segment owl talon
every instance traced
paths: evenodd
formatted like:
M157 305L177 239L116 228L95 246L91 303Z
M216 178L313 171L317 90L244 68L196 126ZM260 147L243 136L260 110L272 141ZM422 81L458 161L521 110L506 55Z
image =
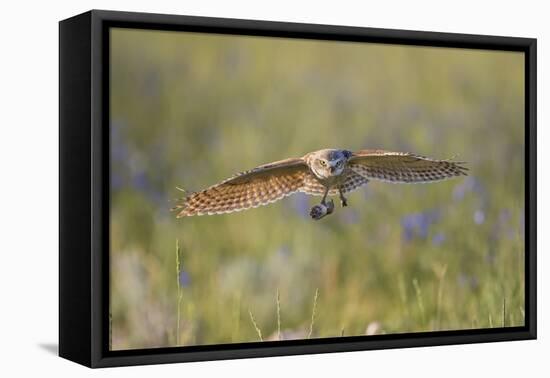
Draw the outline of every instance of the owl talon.
M342 207L346 207L347 205L347 200L344 196L342 190L342 188L339 188L339 196Z
M319 220L326 216L330 214L334 211L334 203L331 199L330 201L313 206L310 212L310 216L315 220Z

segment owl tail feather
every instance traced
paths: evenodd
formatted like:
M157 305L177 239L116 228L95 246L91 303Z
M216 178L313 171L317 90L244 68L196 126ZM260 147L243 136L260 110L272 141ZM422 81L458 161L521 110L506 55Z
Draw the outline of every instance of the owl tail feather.
M177 211L179 212L176 216L176 218L179 218L185 216L185 210L187 207L187 200L189 196L192 193L187 190L180 187L176 186L176 189L184 193L185 195L184 197L178 198L173 201L176 202L180 202L170 209L171 212Z
M469 170L468 167L460 166L463 165L468 164L468 162L466 161L459 161L454 159L456 159L461 155L457 153L450 157L450 158L442 160L443 161L450 162L455 164L459 166L460 169L465 170Z

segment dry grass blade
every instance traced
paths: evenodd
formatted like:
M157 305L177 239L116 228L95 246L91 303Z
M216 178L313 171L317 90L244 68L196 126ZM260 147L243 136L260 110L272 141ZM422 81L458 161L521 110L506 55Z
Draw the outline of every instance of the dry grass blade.
M251 311L249 309L249 315L251 319L253 325L258 335L260 341L263 341L262 333L256 322L256 321Z
M436 314L436 329L440 329L441 327L441 310L443 294L443 286L445 277L447 270L448 265L444 264L437 274L438 276L438 289L437 293Z
M423 303L422 291L419 284L417 279L415 278L412 280L415 291L418 305L420 312L422 323L425 324L425 318L426 320L425 314L424 301Z
M280 296L279 289L277 289L276 301L277 305L277 339L280 340L281 340L281 325L280 306Z
M180 345L180 328L181 306L182 294L180 280L181 269L180 252L179 241L180 240L176 239L176 257L177 289L178 287L177 294L177 313L176 336L176 345Z
M310 327L308 335L308 339L310 339L312 335L315 318L316 313L316 309L319 291L319 289L317 288L315 293L312 311L311 321L310 323Z
M505 327L506 325L506 298L503 298L502 315L502 326Z

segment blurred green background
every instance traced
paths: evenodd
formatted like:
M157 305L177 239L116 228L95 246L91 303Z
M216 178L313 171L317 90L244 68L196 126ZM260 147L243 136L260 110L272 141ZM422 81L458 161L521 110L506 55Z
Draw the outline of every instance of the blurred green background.
M250 314L265 339L278 339L278 321L282 338L322 337L524 325L524 62L522 53L475 50L217 35L123 29L111 30L111 337L112 349L121 349L257 341L259 337ZM428 185L394 185L375 181L349 195L349 206L318 222L310 220L307 212L319 199L297 194L269 206L232 214L176 219L169 210L180 195L175 186L196 191L256 165L304 154L322 148L376 148L412 152L436 158L454 158L468 162L470 176ZM179 244L179 273L176 258L176 240Z

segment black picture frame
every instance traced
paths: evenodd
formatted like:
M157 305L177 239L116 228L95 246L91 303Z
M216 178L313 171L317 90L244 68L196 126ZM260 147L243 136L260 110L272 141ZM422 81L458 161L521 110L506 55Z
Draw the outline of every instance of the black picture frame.
M536 338L536 73L536 39L524 38L412 31L199 17L92 10L59 23L59 118L60 173L59 278L59 356L90 367L100 367L287 355L334 352L532 339ZM109 325L108 305L109 217L109 99L108 30L112 27L121 27L262 36L386 43L408 45L515 51L523 52L525 57L525 173L526 196L525 327L518 327L397 334L238 344L210 345L117 351L108 351Z

